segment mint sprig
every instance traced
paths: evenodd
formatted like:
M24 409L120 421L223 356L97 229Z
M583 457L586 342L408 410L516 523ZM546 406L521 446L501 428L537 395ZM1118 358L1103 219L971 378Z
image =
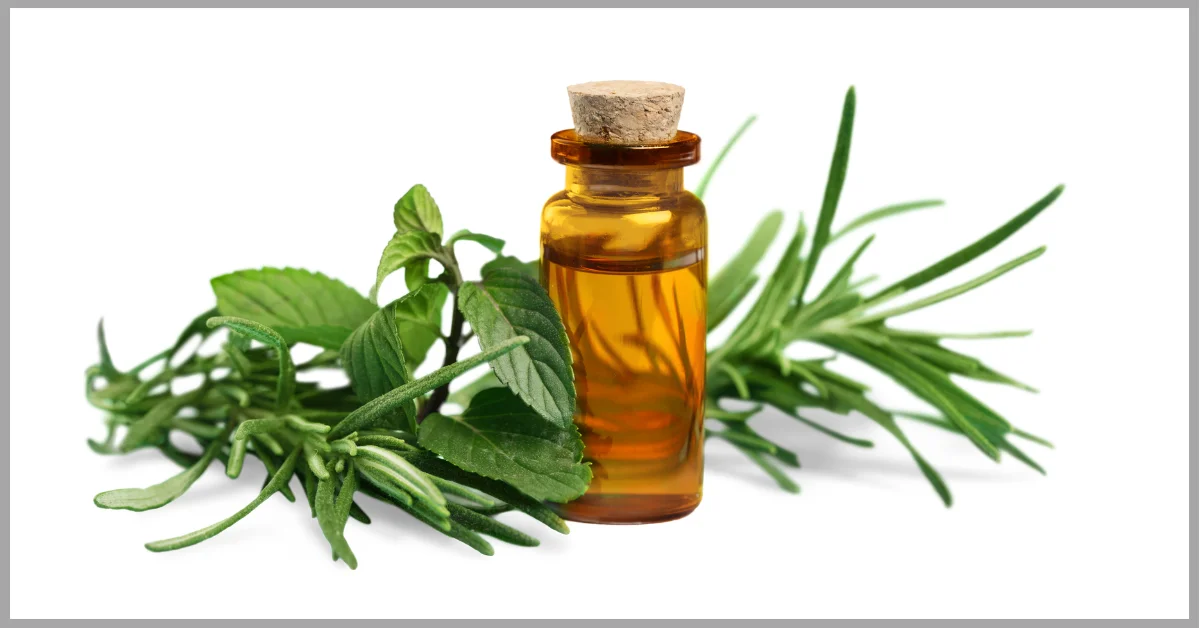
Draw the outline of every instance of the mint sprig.
M427 190L418 184L397 202L393 215L396 232L385 247L369 299L323 274L293 268L238 271L211 280L218 307L190 323L175 344L125 373L116 368L100 326L100 362L87 373L87 397L92 404L110 414L105 442L88 441L96 452L114 455L153 446L186 470L150 488L107 491L95 497L97 506L141 511L162 507L181 497L216 459L224 462L228 477L238 478L247 457L260 459L269 477L258 497L231 517L186 535L146 544L154 552L190 547L227 530L277 492L294 502L289 480L297 478L334 556L355 569L358 561L346 537L347 520L371 521L355 497L366 493L487 555L494 551L483 535L521 546L537 545L537 540L491 517L514 507L564 534L569 529L541 500L565 502L585 492L592 470L582 459L582 441L571 419L575 396L567 338L552 302L523 265L500 255L505 242L492 236L462 231L442 242L442 213ZM440 413L454 378L490 362L499 387L467 406L461 416ZM496 252L498 260L485 266L481 282L465 282L453 247L464 240ZM373 302L384 280L403 269L409 293L381 308ZM217 353L179 355L190 340L210 334L216 327L230 332ZM297 380L296 375L331 368L344 369L351 385L330 387ZM424 377L413 378L434 342L445 344L443 365ZM306 363L295 364L290 351L299 342L325 349ZM194 441L203 456L180 451L171 441L175 435ZM459 360L459 353L473 333L484 351ZM198 389L179 391L179 378L202 375ZM442 310L448 297L455 301L448 331L443 331ZM443 273L429 277L430 261L440 263ZM142 373L157 365L162 370L148 378Z

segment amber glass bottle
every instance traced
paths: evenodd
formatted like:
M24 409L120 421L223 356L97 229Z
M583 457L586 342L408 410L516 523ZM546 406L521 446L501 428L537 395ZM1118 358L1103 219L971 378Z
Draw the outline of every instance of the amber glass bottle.
M578 398L576 418L595 477L586 495L562 507L563 516L578 521L609 523L645 523L679 518L693 511L701 500L706 317L706 221L704 205L683 187L683 168L699 160L699 136L681 131L669 143L637 146L584 143L569 129L552 136L552 157L566 166L566 187L545 203L541 225L541 279L561 315L570 338Z

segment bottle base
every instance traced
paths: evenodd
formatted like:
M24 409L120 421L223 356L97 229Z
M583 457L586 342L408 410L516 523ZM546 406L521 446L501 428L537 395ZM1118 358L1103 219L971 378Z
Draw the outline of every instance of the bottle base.
M556 509L563 518L575 522L624 525L659 523L678 519L688 515L697 508L701 500L701 494L683 495L614 494L604 495L595 495L587 494L567 504L557 505Z

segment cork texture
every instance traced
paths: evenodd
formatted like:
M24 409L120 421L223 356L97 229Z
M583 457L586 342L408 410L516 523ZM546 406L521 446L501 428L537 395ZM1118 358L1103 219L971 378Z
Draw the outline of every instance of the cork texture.
M582 141L624 145L660 144L669 142L676 134L685 91L682 87L668 83L644 81L598 81L568 86L568 93L576 132Z

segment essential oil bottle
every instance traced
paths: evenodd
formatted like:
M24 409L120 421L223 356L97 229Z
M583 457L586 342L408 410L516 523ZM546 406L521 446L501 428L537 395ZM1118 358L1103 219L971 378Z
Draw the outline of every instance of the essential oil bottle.
M544 207L541 224L541 279L560 313L570 339L578 399L575 416L595 478L584 496L561 507L563 516L578 521L605 523L648 523L684 517L698 506L702 494L707 262L707 224L703 203L684 188L683 168L699 161L700 137L677 129L684 88L664 83L633 81L604 81L568 87L575 128L553 134L550 155L567 168L565 189L551 197Z

